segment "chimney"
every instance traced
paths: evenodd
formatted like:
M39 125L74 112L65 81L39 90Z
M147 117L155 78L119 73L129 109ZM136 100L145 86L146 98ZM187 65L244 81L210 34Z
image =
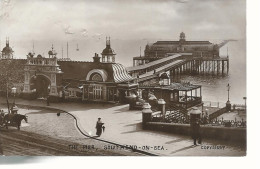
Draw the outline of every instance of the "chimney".
M100 58L96 52L95 55L93 58L93 62L98 63L100 62Z

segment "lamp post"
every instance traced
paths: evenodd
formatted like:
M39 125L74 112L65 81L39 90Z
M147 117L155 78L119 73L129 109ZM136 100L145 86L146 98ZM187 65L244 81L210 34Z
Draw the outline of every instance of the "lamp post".
M228 101L226 103L226 107L227 111L231 111L231 104L229 98L229 93L231 86L230 87L229 82L227 86L228 96Z
M231 86L230 87L229 82L227 86L228 96L228 102L229 100L229 93Z
M243 97L243 98L245 101L245 110L246 108L246 101L247 97Z
M15 96L17 89L18 88L14 87L11 89L13 94L14 94L14 98L13 107L15 104Z

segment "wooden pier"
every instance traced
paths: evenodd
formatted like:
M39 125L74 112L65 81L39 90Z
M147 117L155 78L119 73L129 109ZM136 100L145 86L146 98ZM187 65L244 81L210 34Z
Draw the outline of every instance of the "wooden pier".
M178 81L181 75L207 75L220 76L224 76L228 74L229 72L229 59L228 57L226 58L197 58L187 59L186 62L181 65L177 67L173 67L170 71L169 69L171 79L174 81Z

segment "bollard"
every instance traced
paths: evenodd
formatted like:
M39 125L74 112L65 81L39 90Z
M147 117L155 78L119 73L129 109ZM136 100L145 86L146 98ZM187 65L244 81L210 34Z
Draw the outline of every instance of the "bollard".
M143 108L142 113L142 122L143 128L145 125L145 123L150 122L152 118L152 112L151 107L149 103L144 103L143 107L141 108Z
M231 104L229 100L226 102L226 109L227 111L231 111Z
M164 100L164 99L159 99L157 103L158 103L160 111L161 111L162 119L164 122L166 113L165 107L166 103Z

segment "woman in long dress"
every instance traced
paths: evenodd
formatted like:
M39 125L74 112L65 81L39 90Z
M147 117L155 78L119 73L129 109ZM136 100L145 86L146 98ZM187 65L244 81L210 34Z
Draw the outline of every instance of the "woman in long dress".
M103 133L102 132L103 124L104 124L101 120L101 118L98 118L98 121L96 123L96 135L99 136Z

